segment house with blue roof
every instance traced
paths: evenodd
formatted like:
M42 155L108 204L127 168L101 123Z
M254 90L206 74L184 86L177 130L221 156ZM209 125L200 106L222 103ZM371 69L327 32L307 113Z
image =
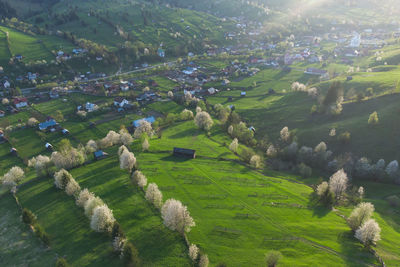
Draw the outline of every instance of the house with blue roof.
M39 123L39 130L44 131L44 130L48 130L52 128L54 128L59 124L53 119L47 119L45 122Z
M93 153L95 161L100 160L108 156L108 154L107 153L102 151L103 150L97 150L99 151L96 151Z
M155 122L155 118L152 116L150 117L137 120L135 120L132 124L135 128L139 127L141 122L144 121L146 121L150 123L151 124L153 124Z

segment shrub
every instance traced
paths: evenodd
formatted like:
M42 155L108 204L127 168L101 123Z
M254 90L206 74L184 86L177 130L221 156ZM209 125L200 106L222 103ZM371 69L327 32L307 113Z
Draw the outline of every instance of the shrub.
M376 221L372 219L370 219L364 223L363 224L360 228L356 230L355 235L356 238L362 243L366 246L375 245L377 241L381 240L380 235L381 229Z
M368 124L371 125L375 125L379 124L379 121L378 114L376 111L371 114L370 115L368 120Z
M275 267L278 263L282 257L282 254L278 251L271 250L266 254L265 259L266 265L269 267Z
M68 267L69 265L66 260L65 258L58 258L56 262L56 267Z
M91 221L90 225L92 229L98 232L112 232L113 226L115 219L112 212L108 207L107 205L103 204L104 205L96 206L93 211L93 215L91 217Z
M329 206L333 205L335 199L335 195L334 194L329 188L329 184L327 182L323 182L317 187L316 192L319 198L319 201L323 203L325 205Z
M368 220L369 220L372 215L374 211L374 206L370 203L360 203L352 212L347 221L350 227L353 231L355 231L364 223Z
M37 219L33 212L26 208L24 208L22 212L22 221L27 224L33 225L36 224Z
M195 226L195 223L188 210L186 206L182 205L180 201L173 199L168 199L162 207L161 212L164 223L165 226L174 231L176 231L183 235L185 232L189 232L191 227Z
M308 178L309 177L312 175L312 169L310 167L303 163L302 163L298 165L298 171L300 175L304 178Z
M42 241L42 242L48 246L50 244L50 240L49 236L39 224L35 224L35 233Z
M162 193L158 188L158 186L154 183L152 183L148 185L145 196L148 201L153 204L156 208L160 209L162 205L162 197L163 199Z
M140 262L138 250L136 248L131 242L127 242L124 247L123 253L123 257L125 262L128 266L132 266L135 267L140 266Z
M350 132L347 132L347 131L343 133L338 136L338 141L342 143L343 144L348 144L350 142L351 136Z

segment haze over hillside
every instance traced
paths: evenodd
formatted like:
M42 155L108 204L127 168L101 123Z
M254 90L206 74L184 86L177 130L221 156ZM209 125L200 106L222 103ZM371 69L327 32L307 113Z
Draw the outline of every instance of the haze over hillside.
M400 0L216 0L0 0L0 212L0 266L219 266L400 266L400 246Z

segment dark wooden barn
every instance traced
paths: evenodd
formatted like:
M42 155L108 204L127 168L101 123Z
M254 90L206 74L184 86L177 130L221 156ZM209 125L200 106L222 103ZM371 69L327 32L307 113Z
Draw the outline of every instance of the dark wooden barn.
M196 151L194 150L181 148L177 148L175 147L173 151L173 155L175 156L184 157L188 158L195 159L196 155Z

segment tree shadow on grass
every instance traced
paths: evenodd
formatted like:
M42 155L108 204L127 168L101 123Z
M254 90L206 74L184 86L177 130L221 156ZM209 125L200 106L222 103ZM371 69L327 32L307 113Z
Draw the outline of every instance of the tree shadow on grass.
M180 157L172 155L167 156L162 158L160 158L160 160L165 161L180 163L182 163L192 160L191 158L184 157Z
M187 129L183 131L181 131L168 137L170 139L179 139L184 138L190 136L195 136L193 135L197 134L197 130L192 128L188 129Z
M315 193L311 194L310 193L308 207L309 208L312 210L313 210L313 217L316 216L319 218L325 217L327 215L331 212L331 208L329 207L324 206L318 199L315 194Z

